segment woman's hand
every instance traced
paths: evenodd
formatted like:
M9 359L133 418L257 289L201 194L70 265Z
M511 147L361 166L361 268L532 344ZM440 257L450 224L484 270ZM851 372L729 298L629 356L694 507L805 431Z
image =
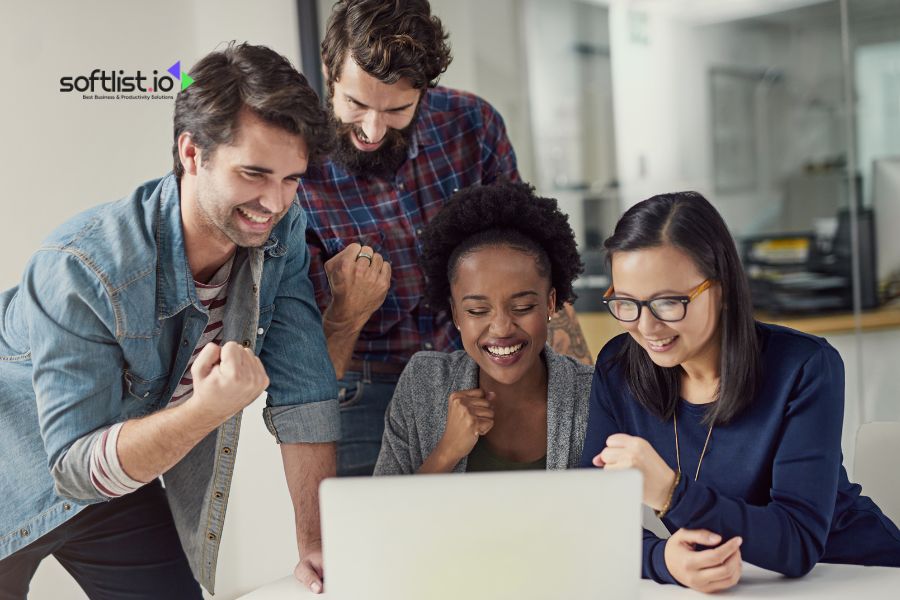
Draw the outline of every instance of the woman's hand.
M450 472L465 457L471 452L478 440L479 436L487 434L494 425L494 413L491 403L495 396L493 392L485 392L478 388L451 393L448 399L447 423L443 436L435 449L427 459L418 472L427 473Z
M673 577L681 584L701 592L710 593L725 590L735 585L740 580L742 565L740 546L743 538L735 537L720 545L721 536L706 530L679 529L666 542L664 553L666 566ZM718 546L707 550L696 550L694 545L709 546Z
M666 503L675 480L675 473L644 438L618 433L607 438L606 447L592 461L594 465L606 469L616 470L632 468L639 470L643 476L643 502L657 511L661 510Z

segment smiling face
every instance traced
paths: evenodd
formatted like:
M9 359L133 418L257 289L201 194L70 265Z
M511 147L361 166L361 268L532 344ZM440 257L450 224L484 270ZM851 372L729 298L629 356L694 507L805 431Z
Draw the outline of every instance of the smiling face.
M656 318L646 306L642 307L639 320L632 322L619 322L645 351L656 365L666 367L695 363L705 366L717 366L719 353L719 327L721 304L721 288L716 282L688 304L685 319L675 322L665 322ZM617 252L612 255L612 276L616 297L625 297L638 300L648 300L664 296L686 296L706 279L689 256L671 244L656 247Z
M348 56L337 79L332 82L333 90L329 99L337 129L337 146L334 158L356 173L386 175L396 171L405 158L422 90L413 87L408 80L402 78L394 84L387 84L368 74Z
M192 225L202 229L200 233L242 247L259 247L267 241L273 228L287 212L295 197L299 178L306 171L308 160L307 148L302 138L264 121L249 111L245 110L240 113L237 132L232 143L219 145L207 160L201 160L196 168L195 195L183 199L193 218L185 218L185 226Z
M451 285L451 305L455 323L459 328L464 348L479 366L482 378L487 377L500 384L513 385L542 367L540 356L547 339L547 324L555 303L555 291L551 287L549 278L539 273L536 260L533 256L508 246L491 246L477 249L459 258Z

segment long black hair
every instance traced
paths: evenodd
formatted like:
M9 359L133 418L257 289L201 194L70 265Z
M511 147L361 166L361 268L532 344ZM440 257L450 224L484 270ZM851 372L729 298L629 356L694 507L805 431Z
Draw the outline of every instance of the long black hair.
M747 280L734 241L718 211L701 194L694 192L679 192L654 196L633 206L618 221L614 233L604 243L610 265L615 253L657 247L668 244L686 253L705 277L718 283L722 292L722 307L719 323L721 336L720 381L717 392L717 401L704 420L709 424L727 423L743 411L752 401L759 384L759 344ZM646 351L629 335L614 361L622 366L626 380L636 400L650 412L665 420L673 417L680 394L681 367L661 367L653 363Z

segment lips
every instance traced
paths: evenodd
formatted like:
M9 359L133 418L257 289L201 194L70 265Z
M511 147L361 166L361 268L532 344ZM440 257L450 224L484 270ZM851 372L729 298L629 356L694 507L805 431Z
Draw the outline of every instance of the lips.
M276 215L269 213L262 213L242 207L236 207L235 211L237 215L237 219L243 228L249 232L264 233L268 233L276 219Z
M259 224L265 224L271 221L272 217L272 214L265 215L259 214L240 207L237 207L238 212L247 219L254 223Z
M490 362L497 366L506 367L510 366L520 361L525 354L525 350L529 344L526 340L505 340L501 342L493 341L481 345L481 348Z
M351 138L355 146L362 151L370 152L378 149L382 144L385 138L375 143L371 143L365 140L360 137L360 132L353 130L351 133Z
M652 350L658 352L663 352L671 348L679 336L675 335L670 337L657 339L655 340L645 339L648 347Z
M520 351L526 345L523 343L519 343L511 346L487 345L484 347L487 352L494 356L503 357L514 354Z

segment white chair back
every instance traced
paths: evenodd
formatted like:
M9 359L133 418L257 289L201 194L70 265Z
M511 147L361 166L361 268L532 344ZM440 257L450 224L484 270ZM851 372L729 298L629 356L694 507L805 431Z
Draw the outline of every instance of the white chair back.
M863 424L858 431L856 443L854 471L854 481L862 485L864 495L871 497L887 516L893 520L895 524L900 524L900 466L897 461L900 456L900 422L874 422Z

